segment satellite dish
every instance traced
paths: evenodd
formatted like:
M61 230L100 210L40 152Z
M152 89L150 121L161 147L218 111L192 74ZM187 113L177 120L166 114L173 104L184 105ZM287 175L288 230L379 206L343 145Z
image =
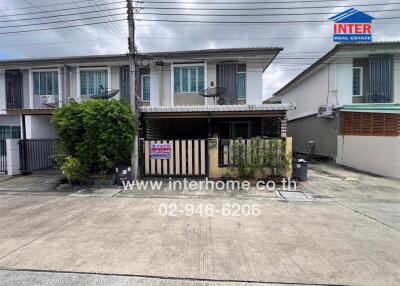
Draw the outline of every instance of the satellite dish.
M91 95L90 98L95 99L99 99L104 100L109 99L113 97L119 93L119 90L116 89L112 90L107 90L101 85L100 84L100 89L98 93L94 95Z
M205 90L199 93L201 96L209 98L214 98L214 103L216 103L216 98L219 97L224 94L226 90L224 87L216 86L215 87L214 82L211 82L211 86L209 87ZM218 98L221 99L223 98ZM219 100L218 101L219 103Z

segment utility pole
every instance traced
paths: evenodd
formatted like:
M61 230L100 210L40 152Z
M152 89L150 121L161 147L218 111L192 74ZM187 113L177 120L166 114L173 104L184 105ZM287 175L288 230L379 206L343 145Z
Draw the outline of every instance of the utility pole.
M130 91L130 102L132 111L137 115L138 115L138 110L136 98L137 94L136 84L137 62L137 51L135 43L135 29L134 12L132 4L132 0L127 0L128 27L129 33L128 43L129 53L129 69ZM139 135L135 134L134 141L134 146L131 157L131 163L132 167L133 179L137 179L139 167L138 166L138 136ZM139 120L138 116L136 118L136 127L138 127L138 120Z

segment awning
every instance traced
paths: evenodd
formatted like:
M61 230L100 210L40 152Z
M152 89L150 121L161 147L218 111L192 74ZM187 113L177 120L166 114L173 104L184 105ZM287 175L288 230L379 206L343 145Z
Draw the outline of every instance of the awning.
M55 109L17 109L13 110L7 110L7 115L51 115L54 113Z
M359 104L345 105L339 110L342 112L358 112L377 113L396 114L400 114L400 104L385 103L367 104Z
M249 105L209 105L187 106L145 106L141 107L141 113L144 118L179 118L186 117L195 118L206 118L229 117L272 117L285 115L288 110L295 110L295 103L291 103L289 104L271 104Z

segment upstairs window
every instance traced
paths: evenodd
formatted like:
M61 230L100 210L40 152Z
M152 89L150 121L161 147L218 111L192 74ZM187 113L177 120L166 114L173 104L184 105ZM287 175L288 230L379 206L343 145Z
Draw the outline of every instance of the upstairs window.
M41 72L33 72L33 94L37 96L48 95L54 95L54 96L58 95L58 72L56 71L45 71Z
M186 66L182 67L174 67L174 93L196 93L200 92L204 90L204 66Z
M103 87L105 91L108 90L108 75L107 70L81 70L80 73L80 91L82 96L89 96L99 94L101 91L101 87Z
M362 90L363 80L362 76L363 70L361 67L357 67L353 68L353 86L352 88L353 92L353 96L362 96Z
M20 126L13 126L1 125L0 128L0 140L11 139L20 139L21 137L21 130Z
M244 72L238 72L237 75L237 99L240 100L245 100L246 98L246 73Z
M142 97L142 101L146 102L150 101L150 75L142 75L141 81Z

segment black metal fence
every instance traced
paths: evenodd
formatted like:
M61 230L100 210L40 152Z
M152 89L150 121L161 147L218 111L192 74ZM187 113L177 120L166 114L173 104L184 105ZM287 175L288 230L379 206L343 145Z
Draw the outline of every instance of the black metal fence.
M6 144L6 140L0 140L0 174L6 174L7 172L7 153Z
M28 139L19 141L20 155L20 167L21 173L29 173L37 171L58 171L57 163L55 157L60 149L60 141L57 139Z

